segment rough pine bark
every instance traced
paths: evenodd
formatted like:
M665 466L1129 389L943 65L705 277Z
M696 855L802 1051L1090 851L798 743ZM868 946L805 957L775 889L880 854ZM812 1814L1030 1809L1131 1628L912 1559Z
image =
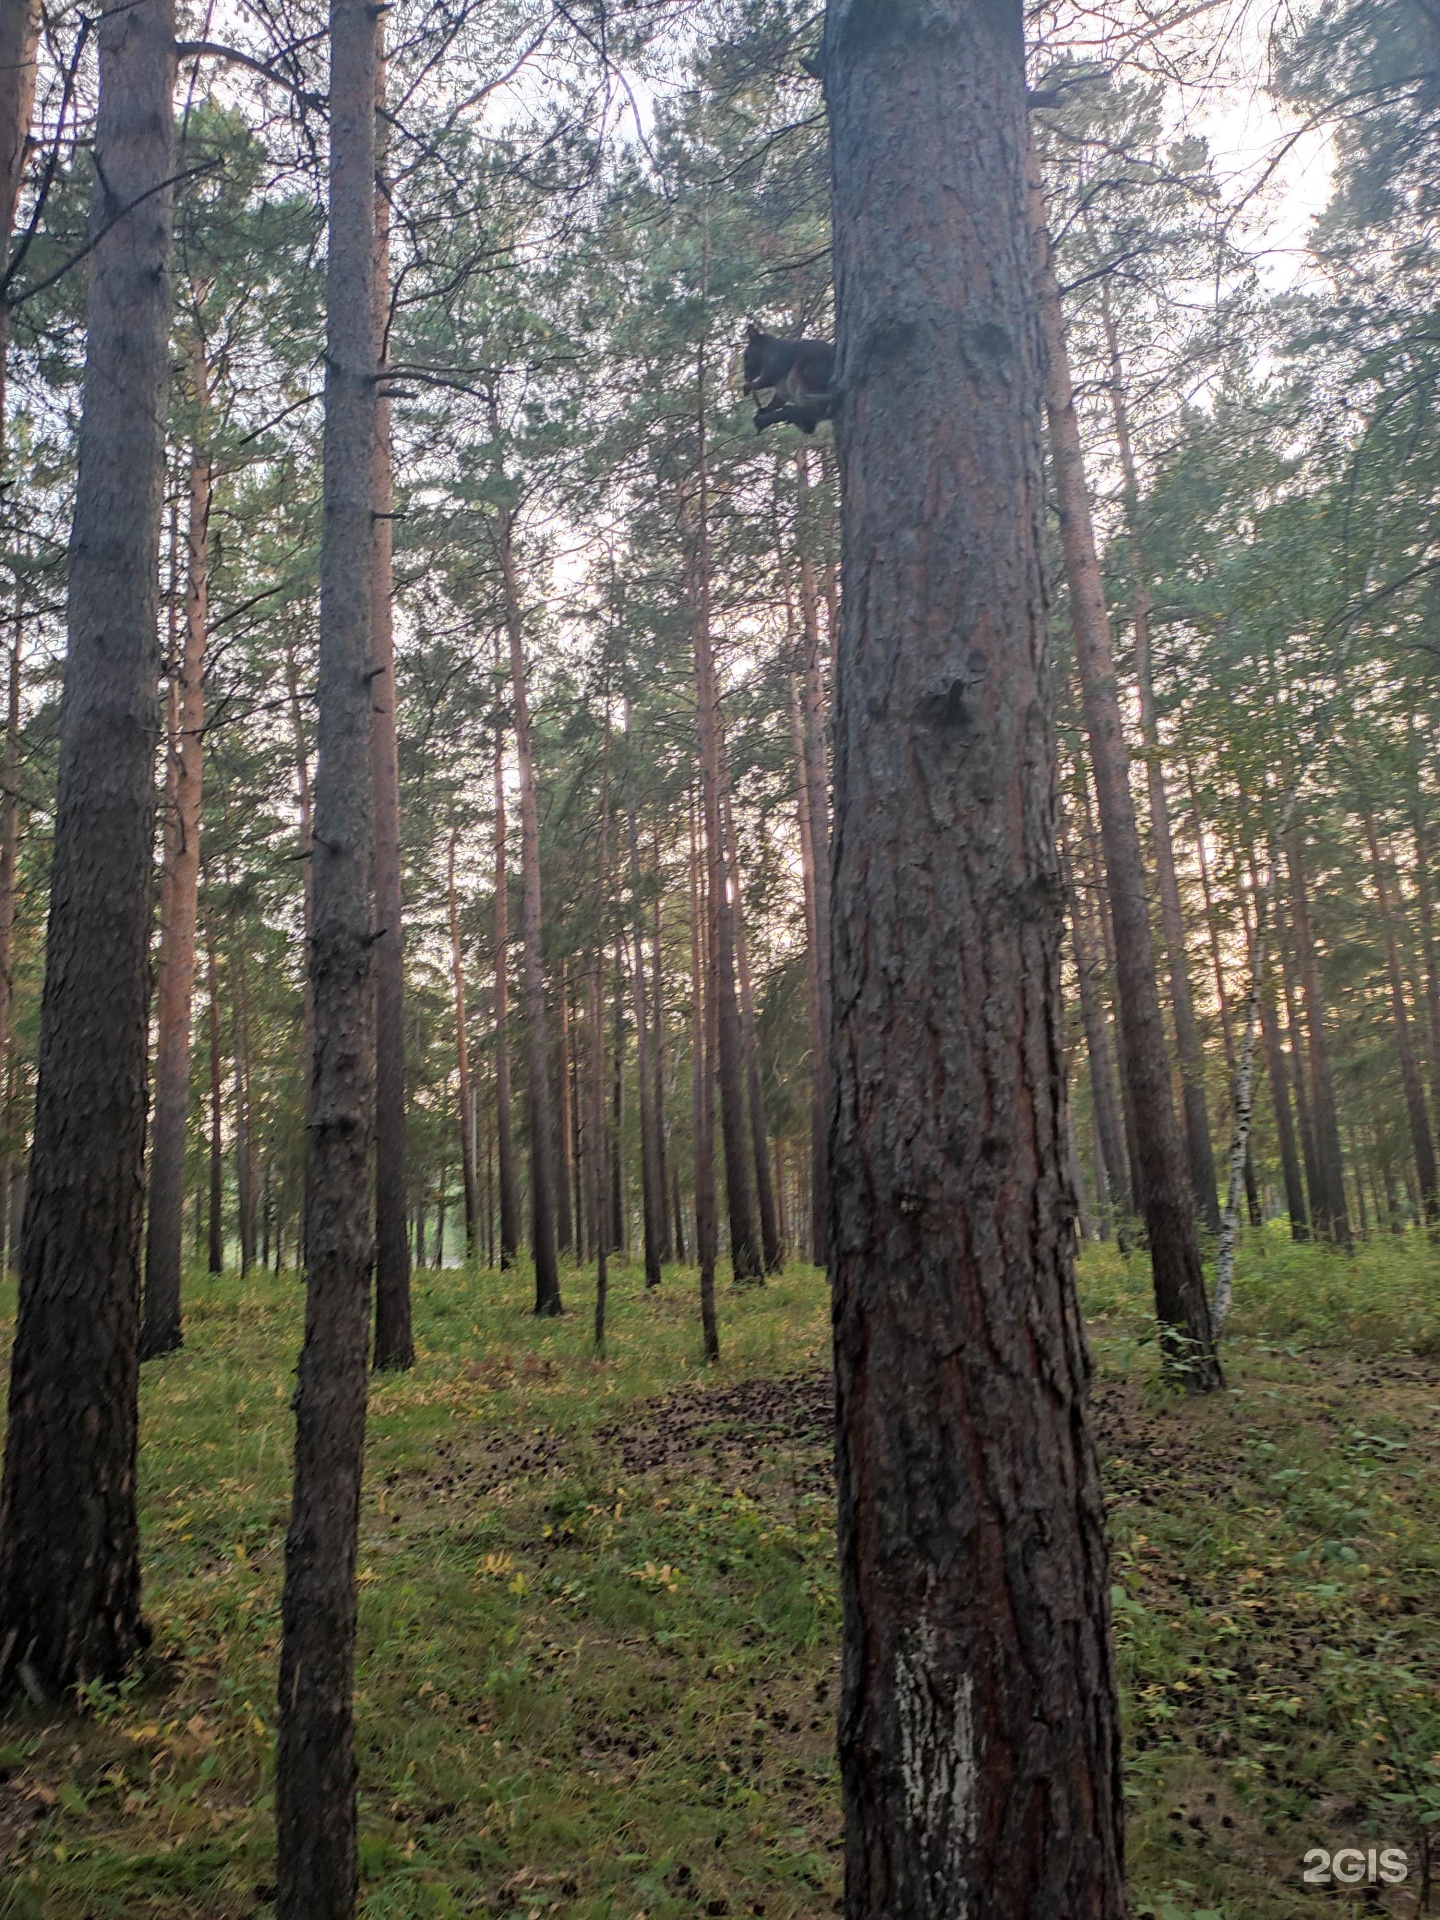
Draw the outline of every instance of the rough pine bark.
M456 1036L457 1075L464 1211L466 1258L472 1261L476 1252L478 1207L476 1185L474 1126L463 966L456 881L456 857L459 828L452 827L448 844L447 878L448 921L450 938L452 987Z
M1118 1920L1123 1911L1119 1740L1101 1490L1086 1408L1089 1367L1074 1284L1060 971L1062 920L1042 547L1041 370L1025 212L1026 88L1020 0L830 0L821 57L831 135L844 597L834 677L833 1112L830 1174L844 1674L839 1726L849 1920Z
M238 927L234 952L232 998L232 1061L234 1076L234 1148L236 1183L237 1225L242 1275L247 1274L254 1262L255 1224L254 1160L249 1089L248 995L243 922Z
M1145 871L1129 776L1108 614L1093 530L1058 287L1046 222L1038 156L1031 142L1028 208L1035 253L1034 281L1045 350L1045 402L1071 617L1099 808L1101 836L1115 936L1123 1069L1129 1085L1139 1197L1147 1227L1157 1315L1168 1365L1195 1390L1208 1390L1219 1384L1195 1216L1194 1197L1173 1102L1145 886Z
M543 940L538 808L526 678L523 625L513 543L513 517L507 509L500 516L500 554L509 646L512 706L521 812L522 944L528 1074L532 1250L535 1272L535 1314L557 1316L564 1310L559 1286L555 1217L553 1131L549 1075L548 1019L543 964Z
M208 374L203 343L197 334L191 342L190 369L198 420L189 459L184 630L180 658L172 667L178 678L176 726L168 744L160 941L156 972L156 1049L141 1359L178 1349L183 1340L181 1288L186 1136L189 1102L203 769L204 673L208 623L208 531L212 470L205 434Z
M509 930L507 825L504 780L503 737L497 728L494 765L494 986L496 1139L499 1195L499 1266L503 1270L513 1266L519 1245L519 1194L513 1142L509 1015Z
M377 14L364 0L330 0L330 134L317 757L314 809L312 972L316 1037L307 1111L305 1334L298 1368L293 1496L285 1549L276 1787L278 1920L352 1920L357 1892L357 1821L353 1702L357 1535L364 1451L374 1218L372 1204L375 1078L371 646L375 420L374 237Z
M119 1678L144 1642L135 1487L155 759L160 728L159 561L169 369L169 279L173 153L174 14L169 0L132 0L106 9L99 25L100 94L95 130L86 348L76 494L69 551L68 628L34 1130L25 1208L0 1515L0 1688L20 1672L32 1694L57 1696L79 1680Z
M374 517L371 557L371 740L373 785L375 921L375 1197L376 1243L373 1364L377 1370L405 1370L414 1364L409 1248L406 1230L407 1156L403 902L393 610L393 474L390 400L383 382L377 392L372 460ZM377 369L387 365L391 307L390 213L382 143L374 222L374 355ZM377 72L377 129L385 129L384 23L381 17Z

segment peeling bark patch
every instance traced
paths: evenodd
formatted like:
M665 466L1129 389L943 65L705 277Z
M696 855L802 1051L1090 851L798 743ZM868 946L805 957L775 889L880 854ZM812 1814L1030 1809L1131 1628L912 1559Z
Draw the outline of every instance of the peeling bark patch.
M964 1875L965 1857L975 1838L978 1753L972 1706L973 1684L969 1674L959 1675L952 1689L936 1671L937 1642L933 1623L924 1617L895 1657L895 1693L900 1731L901 1765L907 1815L920 1838L937 1892L962 1889L960 1904L953 1909L954 1920L965 1920L972 1908Z

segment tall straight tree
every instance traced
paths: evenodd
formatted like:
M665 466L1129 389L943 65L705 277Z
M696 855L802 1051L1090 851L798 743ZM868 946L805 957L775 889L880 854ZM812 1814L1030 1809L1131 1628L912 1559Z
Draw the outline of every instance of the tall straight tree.
M1026 114L1021 0L901 0L887 8L830 0L821 55L831 134L844 600L835 667L831 1276L833 1280L844 1667L839 1726L849 1920L952 1920L959 1914L1117 1920L1123 1912L1120 1753L1101 1489L1086 1407L1088 1364L1075 1289L1060 984L1062 919L1042 550L1041 369L1025 211Z
M519 1246L519 1203L512 1130L509 1013L509 883L503 733L497 721L494 757L494 990L496 1130L499 1197L499 1266L505 1270L513 1265ZM499 679L499 637L496 641L496 675Z
M762 1278L762 1259L755 1228L743 1087L741 1028L736 989L734 919L727 878L722 817L723 748L710 616L710 569L707 356L703 345L697 357L697 453L695 491L685 502L690 522L686 561L705 839L709 933L711 1022L717 1039L714 1060L718 1075L733 1280L747 1284Z
M1193 1389L1208 1390L1220 1381L1210 1323L1191 1183L1173 1099L1149 917L1145 871L1129 773L1108 615L1088 497L1059 289L1047 227L1038 156L1031 141L1028 207L1035 254L1034 284L1044 343L1046 411L1072 623L1100 815L1100 830L1115 936L1122 1053L1137 1157L1132 1168L1149 1237L1156 1312L1168 1361Z
M1315 1175L1311 1185L1312 1218L1316 1234L1348 1249L1351 1240L1329 1039L1326 1031L1324 999L1312 919L1302 834L1297 829L1289 838L1287 856L1291 895L1292 929L1299 966L1306 1035L1309 1043L1311 1120L1313 1130Z
M18 1671L33 1694L57 1695L80 1679L119 1677L144 1641L135 1482L155 756L160 727L158 589L169 364L169 263L172 221L174 16L170 0L132 0L106 8L99 27L100 95L95 132L86 359L69 564L68 625L35 1122L26 1200L0 1517L0 1686Z
M514 511L508 506L498 511L496 528L509 646L512 709L521 810L522 940L528 1074L532 1250L535 1272L535 1313L544 1317L563 1312L558 1275L554 1182L554 1145L549 1064L548 1023L544 973L538 801L528 698L523 615L514 547ZM492 428L497 414L492 400Z
M659 1112L651 1066L652 1039L647 1002L644 950L643 903L641 894L634 720L632 703L627 695L625 706L626 798L631 905L629 974L635 1027L641 1144L642 1209L645 1274L647 1288L660 1284L665 1210Z
M315 1030L308 1099L305 1216L307 1288L304 1343L298 1369L293 1499L285 1549L276 1787L277 1913L281 1920L350 1920L355 1908L358 1869L353 1697L357 1538L364 1449L373 1233L371 1193L375 1084L371 650L374 459L377 393L374 316L377 11L364 0L330 0L329 201L317 743L313 828L313 925L310 948Z
M447 899L457 1063L457 1083L466 1258L472 1262L476 1254L478 1213L476 1183L473 1102L465 1001L465 987L456 880L456 860L459 826L452 824L448 845L447 872Z
M1104 305L1104 320L1110 363L1110 395L1116 443L1120 455L1125 527L1132 578L1132 623L1139 708L1162 927L1169 968L1172 1012L1180 1071L1185 1133L1194 1203L1210 1231L1218 1233L1221 1225L1216 1170L1206 1102L1203 1048L1195 1013L1154 685L1151 626L1153 605L1140 535L1138 475L1130 430L1118 333L1107 298Z
M208 557L212 470L207 438L208 372L204 344L197 331L191 342L189 360L196 421L189 460L184 631L178 660L171 662L174 723L168 743L160 940L157 964L155 1085L141 1358L150 1358L179 1347L183 1340L181 1302L183 1213L199 880L199 841L203 779L204 673L208 620Z
M374 807L376 1097L375 1181L376 1233L374 1364L377 1370L405 1370L413 1364L409 1243L406 1228L407 1179L406 1156L404 947L393 601L393 490L391 408L384 382L378 389L373 457L374 531L371 564L371 674ZM384 176L385 146L378 131L380 180L375 202L374 353L382 374L387 363L391 313L390 256L390 206ZM377 130L386 128L383 15L377 73Z

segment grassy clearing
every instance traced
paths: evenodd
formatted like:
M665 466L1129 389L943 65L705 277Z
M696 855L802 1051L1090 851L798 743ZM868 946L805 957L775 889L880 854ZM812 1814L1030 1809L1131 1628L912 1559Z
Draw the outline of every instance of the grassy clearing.
M416 1292L422 1360L411 1375L375 1383L363 1539L359 1721L366 1916L557 1913L585 1920L701 1914L830 1915L839 1896L838 1801L832 1751L836 1636L824 1389L827 1330L823 1280L803 1270L764 1290L723 1291L725 1362L718 1381L699 1367L691 1279L677 1274L647 1300L634 1268L612 1283L612 1341L603 1365L588 1350L586 1281L571 1279L574 1314L555 1324L529 1318L524 1275L426 1274ZM1143 1263L1089 1248L1082 1273L1097 1363L1097 1420L1112 1508L1119 1647L1126 1698L1131 1877L1138 1915L1299 1916L1318 1896L1299 1881L1308 1846L1404 1846L1412 1877L1367 1910L1414 1913L1425 1815L1440 1812L1437 1448L1440 1443L1440 1255L1418 1239L1374 1244L1348 1262L1270 1237L1247 1249L1227 1351L1228 1393L1195 1406L1162 1390L1146 1325ZM271 1726L298 1292L290 1279L194 1281L186 1352L145 1370L143 1446L147 1603L157 1639L150 1673L58 1724L13 1718L0 1731L0 1914L59 1920L264 1915L271 1883Z

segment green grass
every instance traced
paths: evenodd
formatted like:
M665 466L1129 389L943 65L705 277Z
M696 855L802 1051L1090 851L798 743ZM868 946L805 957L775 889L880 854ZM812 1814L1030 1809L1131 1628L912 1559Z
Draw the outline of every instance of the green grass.
M720 1381L700 1366L693 1276L676 1274L647 1299L634 1267L613 1274L610 1350L597 1364L589 1344L590 1284L572 1275L567 1318L535 1322L524 1276L450 1271L416 1278L418 1367L375 1383L361 1551L361 1646L357 1692L366 1916L560 1914L586 1920L702 1914L830 1915L840 1894L838 1794L832 1753L838 1628L823 1439L690 1435L684 1401L658 1418L643 1407L661 1394L821 1371L829 1339L824 1281L803 1269L764 1289L723 1289ZM1424 1815L1440 1810L1437 1451L1440 1255L1420 1238L1372 1243L1353 1259L1294 1248L1276 1232L1245 1249L1226 1349L1228 1392L1201 1403L1174 1398L1158 1379L1142 1261L1089 1247L1081 1271L1097 1365L1097 1419L1111 1505L1118 1651L1125 1694L1130 1870L1137 1915L1296 1916L1315 1907L1298 1874L1309 1845L1403 1845L1415 1870ZM147 1608L157 1638L148 1674L57 1722L21 1716L0 1727L0 1916L263 1916L271 1889L273 1698L299 1291L291 1278L193 1280L185 1352L145 1369L142 1446ZM1415 1879L1369 1911L1415 1912Z

